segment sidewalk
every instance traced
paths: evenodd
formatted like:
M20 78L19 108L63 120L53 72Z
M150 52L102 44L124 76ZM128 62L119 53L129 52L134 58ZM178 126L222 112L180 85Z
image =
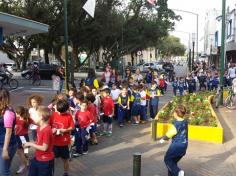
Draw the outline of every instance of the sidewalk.
M99 137L99 144L95 146L89 146L89 155L84 156L73 159L70 163L71 171L71 176L76 176L80 175L85 176L132 176L133 163L132 159L132 155L137 152L142 153L142 176L167 176L167 170L164 164L163 159L165 153L168 147L168 144L159 144L151 141L150 128L150 123L144 125L136 126L127 125L120 129L114 122L113 136L109 138L105 137ZM225 140L224 144L216 144L197 141L189 141L189 147L186 156L180 161L179 165L185 172L187 176L234 176L236 172L236 124L235 115L236 111L230 111L226 108L222 108L216 111L224 130ZM63 173L63 166L61 160L57 160L55 163L55 176L61 176ZM171 99L171 95L169 92L161 101L161 106ZM16 154L12 168L12 171L15 172L19 162Z

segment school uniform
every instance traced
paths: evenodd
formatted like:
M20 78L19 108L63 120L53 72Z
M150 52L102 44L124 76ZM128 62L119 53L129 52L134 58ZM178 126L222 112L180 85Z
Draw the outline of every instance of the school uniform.
M178 176L179 171L181 170L177 165L177 164L180 160L186 153L186 152L188 145L188 124L187 120L182 120L184 121L175 121L171 130L170 129L170 133L166 135L169 138L171 138L170 135L171 136L174 134L170 134L174 131L175 131L175 133L173 137L172 137L172 142L167 151L164 158L164 161L167 167L168 171L168 176Z
M219 78L218 77L214 77L212 81L212 88L213 90L217 90L219 83Z
M112 123L113 119L112 117L114 110L114 103L111 97L109 96L102 98L101 105L103 113L104 113L103 118L104 132L107 133L107 132L111 134L112 134Z
M133 92L132 94L133 106L132 104L131 115L133 116L137 116L141 115L141 96L139 92Z
M140 116L141 120L146 121L147 119L147 101L146 97L147 99L147 94L145 90L143 90L140 92L141 98L141 102L140 103L141 107L140 112Z
M128 108L130 100L129 96L126 95L125 97L121 95L120 95L118 99L118 122L119 124L123 124L124 122L125 117L127 116L128 111L127 107ZM123 108L124 107L126 108Z
M173 89L173 93L175 97L176 96L178 87L178 81L176 80L174 80L172 84Z
M28 176L53 176L54 174L54 161L53 142L53 136L51 127L48 124L45 128L41 129L40 128L39 126L37 129L37 145L41 145L46 144L48 145L48 149L46 151L36 150L35 153L35 157L30 161L30 165L29 172Z
M159 89L157 88L153 89L151 88L149 89L150 103L150 116L153 120L154 119L158 112L159 97L161 94Z
M187 86L184 80L180 80L178 83L178 87L180 96L183 96L184 92L185 89L186 91Z

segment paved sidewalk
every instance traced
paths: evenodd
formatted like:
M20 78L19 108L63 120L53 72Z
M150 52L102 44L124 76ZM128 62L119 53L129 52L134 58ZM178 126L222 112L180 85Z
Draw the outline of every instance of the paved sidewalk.
M133 153L138 152L142 153L142 176L167 176L167 171L163 161L164 154L168 147L168 144L159 144L151 142L150 128L150 124L135 126L127 125L121 129L114 123L114 132L112 137L99 137L99 145L95 146L89 146L89 153L88 155L73 159L70 163L71 169L71 176L132 176L132 157ZM225 137L224 144L216 144L197 141L190 141L187 154L181 161L179 165L185 172L187 176L234 176L236 172L236 140L235 136L236 132L236 124L235 115L236 111L230 111L224 108L220 108L217 112L224 130ZM63 166L60 160L55 163L55 176L61 176L63 173ZM18 158L15 157L12 171L15 172L18 166ZM162 105L166 102L171 99L171 95L169 93L162 101L161 99Z

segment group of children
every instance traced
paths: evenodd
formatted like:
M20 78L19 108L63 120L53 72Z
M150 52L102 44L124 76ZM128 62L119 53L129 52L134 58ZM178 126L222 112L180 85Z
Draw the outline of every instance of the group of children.
M183 96L186 91L190 92L188 93L193 93L197 91L197 87L199 87L199 90L207 90L211 91L213 90L217 90L219 83L219 78L218 74L213 75L215 76L210 75L206 75L206 74L201 73L197 76L198 75L194 76L190 75L187 77L186 78L182 77L179 78L175 77L172 83L173 93L174 96L176 96L178 92L179 94L179 96Z

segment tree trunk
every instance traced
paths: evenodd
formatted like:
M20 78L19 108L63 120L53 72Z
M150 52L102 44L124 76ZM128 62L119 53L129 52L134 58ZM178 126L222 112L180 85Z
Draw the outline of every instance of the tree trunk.
M79 64L78 53L79 55L78 44L76 43L72 43L73 47L72 56L73 62L74 60L74 67L77 71L78 70Z
M134 61L135 57L134 58L135 52L131 52L131 61L132 67L134 65Z
M46 49L45 47L44 52L44 56L46 65L47 64L49 64L49 57L48 54L49 56L49 52L48 48Z

